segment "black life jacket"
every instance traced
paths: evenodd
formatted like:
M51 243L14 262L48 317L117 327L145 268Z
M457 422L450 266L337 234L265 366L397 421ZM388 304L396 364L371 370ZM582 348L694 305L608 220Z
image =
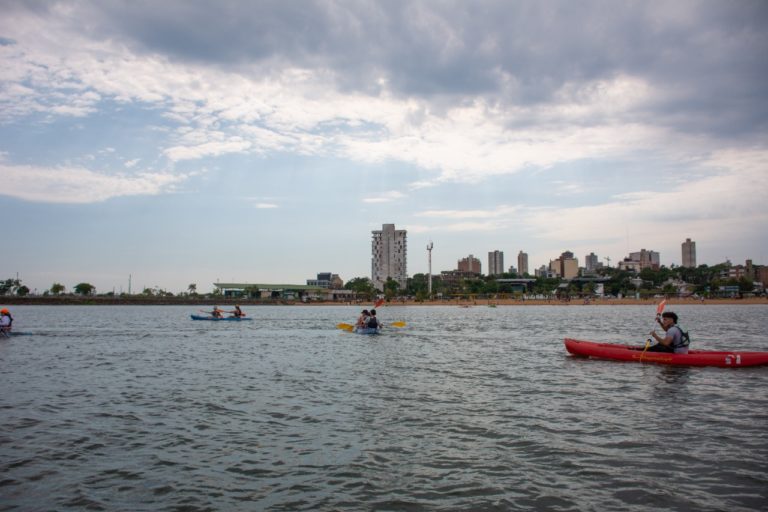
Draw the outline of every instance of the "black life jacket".
M678 348L687 347L690 345L690 337L688 332L683 330L679 325L673 325L681 332L680 342L674 341L672 347L674 349Z
M378 328L378 322L376 317L372 316L368 321L366 325L366 327L371 328Z

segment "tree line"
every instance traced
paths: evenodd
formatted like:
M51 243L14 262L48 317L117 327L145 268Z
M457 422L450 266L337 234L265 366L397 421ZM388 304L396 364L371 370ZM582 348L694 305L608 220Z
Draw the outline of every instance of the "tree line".
M11 295L23 297L29 295L31 291L27 286L23 285L20 279L9 279L0 282L0 296L6 296ZM95 286L86 282L82 282L73 286L70 293L75 295L84 296L95 296L97 291ZM173 297L177 295L157 287L153 288L144 288L141 293L136 295L152 297ZM42 296L59 296L68 294L66 286L58 282L54 282L49 289L43 291ZM177 294L179 296L198 296L197 291L197 285L193 283L189 285L186 293ZM111 291L99 295L106 296L127 295L129 294L116 294ZM217 288L211 295L221 294Z
M432 296L444 296L481 295L490 296L502 294L510 296L529 295L584 297L594 295L599 285L603 284L603 294L614 296L651 296L656 294L675 295L680 291L676 283L686 283L688 292L703 297L709 297L717 295L721 287L738 288L740 294L752 293L755 286L753 280L745 277L737 279L727 277L729 266L725 263L712 266L704 265L695 268L662 266L658 269L647 268L638 273L614 268L602 268L599 275L585 276L581 279L569 280L539 276L535 277L526 274L506 273L499 276L474 275L446 281L439 275L432 275ZM428 299L428 274L416 274L407 280L407 287L402 290L396 280L388 279L384 286L383 294L388 298L406 295L420 301ZM383 293L375 289L370 279L365 277L357 277L348 281L344 288L355 291L360 296L373 296ZM499 278L506 279L524 278L535 279L523 292L520 287L498 281Z
M442 296L480 295L491 296L501 294L511 296L526 294L553 296L581 297L594 295L599 284L603 284L603 293L607 295L633 295L650 296L656 294L673 295L679 293L675 281L687 283L689 292L704 297L715 296L723 286L742 294L754 292L754 280L744 277L737 279L728 277L729 266L724 263L713 266L701 265L695 268L662 266L658 269L647 268L638 273L614 268L602 268L599 275L573 280L506 273L499 276L474 275L448 281L437 275L432 276L432 298ZM385 282L383 292L376 289L368 277L355 277L346 282L344 288L355 292L358 297L372 298L383 293L388 298L406 296L421 300L429 299L428 275L420 273L408 278L406 288L401 288L398 282L390 278ZM141 293L131 296L159 297L198 297L197 284L191 283L185 292L175 294L157 287L143 289ZM17 278L0 281L0 296L6 295L25 296L30 293L30 289ZM96 296L96 287L85 281L72 286L70 293L81 296ZM511 284L499 282L499 278L525 278L534 279L524 292ZM49 289L43 292L44 296L59 296L69 293L63 284L54 282ZM221 292L217 287L213 292L204 296L219 296ZM100 296L116 296L115 292L106 292ZM129 294L117 294L124 297Z

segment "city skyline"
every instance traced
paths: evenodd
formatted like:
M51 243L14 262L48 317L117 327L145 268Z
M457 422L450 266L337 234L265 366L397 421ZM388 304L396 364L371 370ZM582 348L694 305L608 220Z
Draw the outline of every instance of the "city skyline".
M766 2L625 2L606 10L604 1L552 2L487 0L482 9L461 0L396 2L308 0L300 3L229 1L225 5L168 0L157 4L88 1L30 2L7 0L0 21L0 207L4 241L0 257L0 279L19 277L33 291L88 281L100 292L124 291L155 287L179 293L194 283L202 290L216 282L301 283L321 272L336 272L343 280L371 275L370 233L388 221L409 232L408 275L428 272L427 244L433 242L432 273L452 269L460 257L506 252L508 268L524 250L531 272L567 250L582 258L593 252L611 265L643 247L660 253L662 265L682 265L681 241L696 240L696 263L768 262L767 211L768 128Z

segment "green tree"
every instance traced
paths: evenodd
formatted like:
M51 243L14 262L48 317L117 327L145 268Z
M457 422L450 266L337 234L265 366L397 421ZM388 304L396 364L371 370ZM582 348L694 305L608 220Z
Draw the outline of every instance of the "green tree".
M356 277L347 282L344 287L345 289L354 291L358 295L370 299L377 293L370 279L363 277Z
M197 295L197 285L194 283L193 283L188 286L188 291L190 295Z
M400 286L398 282L390 277L389 276L384 284L384 294L387 299L391 299L397 296Z
M95 291L95 287L88 283L83 283L78 284L73 288L75 293L81 295L85 296L92 295Z
M24 296L28 295L30 291L28 287L24 285L20 286L16 289L16 295L20 296Z
M55 283L51 286L50 290L51 294L55 295L59 295L65 291L65 286L59 283Z
M6 295L15 293L16 289L21 285L21 281L18 279L7 279L4 281L0 281L0 295Z
M745 277L741 277L738 282L739 289L741 293L750 293L754 291L754 283L752 280Z

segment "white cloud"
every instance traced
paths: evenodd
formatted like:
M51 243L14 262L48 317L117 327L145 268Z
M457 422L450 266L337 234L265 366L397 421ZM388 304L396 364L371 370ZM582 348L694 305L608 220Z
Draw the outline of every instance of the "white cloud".
M104 201L113 197L143 195L153 195L172 190L173 186L184 180L185 176L160 173L142 173L131 175L98 173L84 168L70 167L57 167L51 168L21 165L8 165L0 163L1 194L31 201L57 203L87 203Z
M402 198L407 197L402 192L396 191L386 191L374 196L369 196L362 199L362 202L367 203L385 203L395 201Z
M94 41L70 30L64 23L51 23L42 42L6 27L18 44L0 48L3 68L16 70L3 77L5 92L0 99L9 117L40 111L61 116L86 116L107 99L120 103L141 103L161 109L167 119L178 123L178 130L166 144L165 157L174 162L219 156L230 153L291 151L306 155L334 156L364 162L400 161L437 172L436 181L475 182L494 175L514 173L530 166L547 167L563 161L615 155L661 143L671 145L665 129L621 120L622 114L650 100L656 92L640 78L624 75L589 82L565 84L552 103L531 106L492 104L478 97L454 106L435 110L427 100L396 97L386 90L376 96L336 89L336 76L324 69L313 70L290 67L252 77L226 70L177 63L157 54L137 55L114 41ZM430 181L422 180L413 184L414 189L430 185Z
M716 153L701 163L702 167L717 172L700 178L673 182L661 192L638 191L613 197L609 201L588 206L549 208L530 208L519 211L519 224L539 238L563 245L573 244L594 251L595 241L600 241L602 248L611 254L626 254L628 250L665 248L669 260L679 261L680 243L685 237L696 236L725 247L735 240L753 238L756 226L768 224L768 212L763 208L768 186L765 177L765 170L768 166L768 150L740 151L729 150ZM650 240L660 247L646 247Z
M280 206L274 203L265 203L261 202L263 203L256 203L255 206L258 209L270 209L277 208Z

